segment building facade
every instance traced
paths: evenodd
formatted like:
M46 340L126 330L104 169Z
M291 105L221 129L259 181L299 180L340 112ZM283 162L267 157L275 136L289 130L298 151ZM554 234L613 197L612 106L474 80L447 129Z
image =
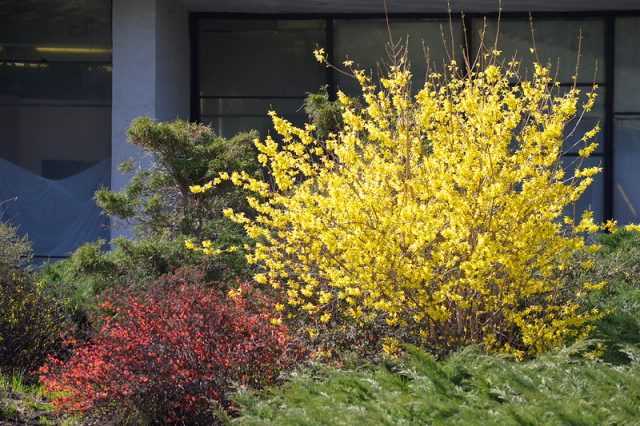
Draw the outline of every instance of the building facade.
M330 94L338 90L356 93L354 81L316 63L311 52L317 47L324 47L333 63L340 63L346 58L375 73L388 37L383 0L0 0L0 218L16 223L33 240L36 255L46 258L66 256L82 242L110 237L126 231L100 215L91 194L102 185L120 189L129 179L116 169L121 160L141 155L126 141L125 130L133 118L144 115L163 120L182 118L210 123L217 132L229 137L240 130L258 129L263 135L270 130L266 111L272 108L296 123L304 120L301 108L305 94L326 86ZM564 0L504 0L498 42L505 58L515 54L530 62L531 33L528 14L532 11L537 58L554 66L562 87L572 86L580 44L577 84L586 90L598 83L598 102L593 111L583 118L576 134L600 122L599 147L589 164L601 164L605 169L582 199L577 209L592 208L597 219L615 218L621 223L640 222L640 0ZM496 34L497 0L451 0L452 14L448 15L445 0L387 0L387 13L393 37L409 36L409 52L417 87L426 68L423 43L429 46L429 59L437 65L448 57L460 58L464 48L478 49L481 32ZM569 168L578 155L569 136L564 159Z

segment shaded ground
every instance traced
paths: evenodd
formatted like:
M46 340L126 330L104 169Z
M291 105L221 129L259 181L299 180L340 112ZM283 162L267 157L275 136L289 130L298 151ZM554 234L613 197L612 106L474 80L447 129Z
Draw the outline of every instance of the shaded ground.
M35 386L25 385L21 376L5 377L7 376L0 376L0 426L11 425L56 425L60 424L53 411L53 408L49 402L43 398L40 387Z

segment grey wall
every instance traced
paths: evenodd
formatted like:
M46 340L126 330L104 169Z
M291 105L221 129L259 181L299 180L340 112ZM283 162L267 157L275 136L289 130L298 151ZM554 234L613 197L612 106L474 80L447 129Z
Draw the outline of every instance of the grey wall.
M142 115L155 116L156 68L156 0L113 0L113 66L112 89L112 172L111 185L113 189L121 189L128 179L117 171L117 164L132 156L139 156L139 151L128 143L125 132L133 118Z
M156 118L163 121L179 118L188 119L190 102L190 51L188 13L182 5L172 0L157 0L156 27Z
M181 4L172 0L113 0L113 58L112 107L112 168L111 187L116 190L121 188L128 182L129 176L123 175L117 170L117 166L124 160L130 157L141 159L143 164L149 164L152 159L142 158L140 150L128 143L125 132L132 120L140 116L148 116L161 120L169 120L179 117L187 119L189 115L189 78L190 74L188 16L187 12ZM128 235L129 231L124 224L112 221L112 236Z

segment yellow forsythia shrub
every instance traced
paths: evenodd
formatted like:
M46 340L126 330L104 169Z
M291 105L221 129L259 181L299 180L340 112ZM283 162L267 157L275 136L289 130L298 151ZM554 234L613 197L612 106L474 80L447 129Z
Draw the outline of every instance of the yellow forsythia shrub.
M344 124L341 130L325 139L316 138L312 124L299 129L272 111L270 115L280 139L255 140L261 164L271 170L272 182L266 183L241 173L222 174L212 184L228 179L258 194L248 201L257 213L253 218L227 210L226 214L243 225L256 244L248 260L264 268L255 280L284 288L288 295L289 311L308 320L312 334L346 318L355 325L384 324L391 338L395 330L442 354L466 344L481 344L491 351L509 352L523 358L587 333L598 312L581 310L580 298L589 288L569 285L561 278L575 251L585 247L583 233L598 230L589 212L576 222L562 213L582 195L600 169L579 166L569 174L560 163L565 127L574 124L577 111L593 107L593 92L582 105L576 87L561 95L547 68L537 63L530 79L520 79L517 61L502 61L494 50L470 70L461 70L453 60L442 75L433 72L415 96L411 94L411 73L403 58L395 63L377 88L363 71L352 71L362 86L362 105L357 105L343 93L338 93ZM583 135L581 157L588 157L596 145L591 141L598 129ZM324 61L322 50L315 55Z

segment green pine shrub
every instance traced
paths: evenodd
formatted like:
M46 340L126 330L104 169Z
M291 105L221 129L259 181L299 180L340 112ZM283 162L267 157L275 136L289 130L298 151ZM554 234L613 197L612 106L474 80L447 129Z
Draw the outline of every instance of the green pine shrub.
M216 240L234 231L241 240L242 230L222 215L222 209L230 207L246 210L246 192L229 183L221 186L202 197L198 197L190 192L189 187L206 183L221 172L245 171L255 176L261 175L251 141L258 136L255 132L241 133L230 139L217 136L211 127L178 119L172 122L158 122L145 116L134 120L127 131L130 142L143 150L145 154L154 160L150 168L143 168L130 159L119 166L123 173L132 174L131 180L121 191L103 189L96 192L96 201L106 214L115 217L132 225L137 236L142 238L161 234L173 238L185 235L200 239Z
M235 423L243 425L368 425L569 425L636 424L640 414L640 386L640 351L628 351L635 359L627 365L616 366L582 357L589 351L589 345L584 342L578 346L552 351L526 362L517 362L507 357L482 354L478 347L469 347L439 362L421 350L411 348L405 356L376 365L353 361L343 368L332 368L318 365L298 373L284 386L260 393L245 391L236 396L242 415Z
M96 192L96 200L104 214L131 224L135 238L116 238L111 243L111 250L106 251L106 241L98 241L81 246L66 260L45 266L42 273L45 280L55 285L61 297L67 297L73 301L73 315L79 325L85 323L95 310L95 297L106 290L136 286L142 288L159 277L184 266L196 266L205 270L209 279L224 280L247 273L247 267L242 250L225 252L215 256L204 256L184 249L184 241L189 238L208 239L223 247L244 246L247 241L243 228L222 215L223 208L246 209L246 192L230 184L222 186L204 197L197 197L189 191L189 186L203 183L222 170L245 170L259 177L262 173L254 159L252 139L258 135L252 132L239 134L231 139L219 138L209 126L179 120L163 123L144 117L133 121L128 131L129 140L154 161L150 168L144 168L130 159L119 166L121 171L132 175L130 182L120 191L102 189Z
M589 308L597 308L604 312L604 317L598 321L593 337L602 341L604 351L602 355L606 361L616 363L629 363L629 357L625 354L624 349L630 346L640 347L640 232L621 229L614 232L597 235L597 242L601 245L600 249L590 254L585 254L578 260L588 268L579 267L570 272L570 279L578 279L595 283L606 281L607 285L587 297L585 305Z

